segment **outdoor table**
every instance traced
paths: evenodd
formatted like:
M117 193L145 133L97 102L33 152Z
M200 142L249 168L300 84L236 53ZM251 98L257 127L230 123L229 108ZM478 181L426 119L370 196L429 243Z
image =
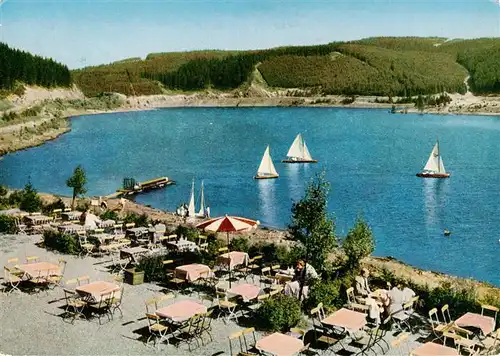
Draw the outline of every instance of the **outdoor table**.
M276 280L283 283L290 281L293 279L294 275L292 274L280 272L277 272L275 276L275 280Z
M255 346L258 350L275 355L280 356L289 356L297 354L301 351L304 346L302 340L296 338L291 336L279 333L274 333L261 339L257 342Z
M197 314L207 313L207 308L206 306L195 301L189 300L183 300L157 310L156 313L158 316L169 319L175 322L182 322L187 320Z
M79 219L82 214L82 212L74 211L70 211L72 212L64 212L60 215L63 219L64 220L70 221L79 220Z
M103 244L108 240L113 240L115 237L115 235L113 235L106 233L97 233L95 234L91 234L90 237L93 237L99 240L100 243Z
M74 290L84 298L89 301L96 302L100 301L101 296L107 293L117 292L120 291L120 287L116 284L105 281L95 281L85 285L79 286Z
M409 354L412 356L435 356L437 355L442 356L458 356L459 354L456 349L432 342L427 342L414 350Z
M70 224L68 225L62 225L58 226L58 228L61 232L68 233L74 233L78 231L82 231L86 229L85 228L83 225L74 224Z
M36 278L40 277L57 276L61 275L60 267L59 265L47 262L37 262L39 263L24 264L20 265L16 265L15 268L24 272L28 279Z
M148 249L141 247L133 247L129 248L125 248L120 250L120 259L124 259L129 258L131 262L137 263L136 262L138 261L135 259L141 255L148 253L149 251Z
M344 328L347 331L353 333L363 328L366 324L366 315L362 313L350 310L345 308L342 308L332 314L321 321L321 323L331 326Z
M201 264L190 264L176 267L174 271L174 278L184 279L190 282L192 282L200 278L206 271L206 276L204 277L209 277L211 273L210 269L208 266Z
M235 286L227 290L227 293L234 296L238 296L238 295L242 297L244 301L248 302L247 301L257 298L261 291L261 288L255 285L251 284L240 284L242 285Z
M491 333L495 328L495 319L492 317L478 314L474 313L468 312L456 320L455 324L460 327L474 327L480 329L483 335L485 336Z
M178 241L171 241L167 242L167 246L173 247L175 249L181 251L185 251L187 250L192 251L196 251L199 249L197 245L194 242L186 240L180 240Z
M243 252L236 251L232 251L221 255L217 257L217 264L219 265L223 265L227 267L231 270L236 266L241 265L246 265L248 264L249 256L247 253Z
M148 233L149 229L150 228L144 227L137 227L135 228L131 228L126 230L126 233L129 234L139 237L144 234Z
M25 216L25 219L29 221L27 222L31 225L42 225L47 223L53 220L53 218L43 215L32 215L30 216Z

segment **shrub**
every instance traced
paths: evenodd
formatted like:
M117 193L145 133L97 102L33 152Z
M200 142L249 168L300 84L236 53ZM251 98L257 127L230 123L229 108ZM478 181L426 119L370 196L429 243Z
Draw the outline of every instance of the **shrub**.
M81 251L78 239L76 236L59 232L54 230L45 230L43 234L43 238L44 244L46 248L51 249L67 254L77 254Z
M128 213L123 220L125 224L126 223L135 223L136 228L137 227L146 227L150 224L150 220L147 214L143 214L139 215L135 213Z
M236 237L238 238L234 238L230 243L230 249L233 251L237 251L248 252L250 247L249 244L249 240L245 237Z
M21 198L19 206L21 210L28 212L36 212L41 211L42 207L42 202L40 197L30 182L28 182L21 193Z
M299 259L303 259L306 254L305 248L301 243L297 243L292 246L287 246L279 245L276 250L277 258L281 266L284 267L294 266Z
M183 237L190 241L196 242L198 238L199 234L199 230L195 228L181 225L180 225L176 228L175 233L179 238Z
M310 285L309 293L308 297L306 301L306 308L310 310L315 307L321 302L323 303L324 307L332 311L342 307L346 303L346 299L344 282L341 278L336 280L327 282L323 281L318 281L311 286Z
M77 211L84 212L90 209L91 204L90 203L88 200L81 200L79 201L78 202L76 208Z
M0 197L5 197L7 195L8 191L7 187L2 185L0 185Z
M373 252L375 246L371 229L362 217L358 216L355 223L354 227L350 229L342 244L343 249L348 258L348 268L354 271L359 268L360 260Z
M119 216L118 215L115 211L107 210L105 212L100 215L100 219L103 220L112 220L117 221L119 220Z
M139 260L139 265L136 267L145 272L144 277L144 282L161 282L165 280L165 268L162 262L165 260L170 259L167 254L157 254L145 256Z
M16 190L11 193L8 198L8 204L11 206L19 206L23 198L23 190Z
M16 229L15 224L15 220L13 217L5 215L0 215L0 233L15 233Z
M266 300L258 310L257 317L263 329L271 331L286 331L290 328L296 326L301 319L301 314L300 303L296 298L283 295L280 295L275 298L270 298Z
M53 210L58 209L64 209L65 207L65 205L63 201L59 198L58 200L52 203L45 205L42 207L42 211L46 214L48 214L52 213Z

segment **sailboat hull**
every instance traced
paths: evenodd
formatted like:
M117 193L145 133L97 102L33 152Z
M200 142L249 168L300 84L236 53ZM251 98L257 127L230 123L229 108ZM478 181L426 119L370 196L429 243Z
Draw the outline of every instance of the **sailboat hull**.
M281 161L281 162L286 163L316 163L319 161L315 160L305 160L299 159L297 160L286 159Z
M448 178L450 177L450 173L417 173L416 175L417 177L426 178Z
M274 179L279 177L279 175L258 175L254 176L254 179Z

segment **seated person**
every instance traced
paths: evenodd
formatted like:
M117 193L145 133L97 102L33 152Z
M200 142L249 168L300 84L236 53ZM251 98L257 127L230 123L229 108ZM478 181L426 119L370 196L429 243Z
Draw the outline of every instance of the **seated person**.
M314 280L319 278L317 273L313 267L310 264L306 263L302 260L298 260L296 266L295 274L292 281L286 283L284 290L285 295L292 296L298 299L300 291L300 284L301 280L304 280L304 284L302 293L303 299L307 298L308 290L309 286Z
M371 292L372 292L369 286L368 279L369 273L368 269L364 268L363 268L360 276L356 276L355 279L355 292L357 296L361 297L360 301L365 298L368 297Z
M394 317L400 317L404 316L403 305L411 301L411 300L415 295L414 291L407 287L404 282L400 282L397 286L392 289L388 294L390 301L389 305L387 309L388 314Z

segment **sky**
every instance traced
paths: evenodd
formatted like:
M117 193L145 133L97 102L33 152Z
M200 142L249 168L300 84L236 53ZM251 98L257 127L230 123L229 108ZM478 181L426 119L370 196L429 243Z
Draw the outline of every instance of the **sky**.
M0 40L11 46L54 59L67 65L72 69L90 65L103 64L130 57L145 57L148 53L192 50L199 49L251 49L290 45L317 44L343 40L351 40L375 36L436 36L454 38L500 37L500 5L493 0L363 0L204 0L1 0Z

